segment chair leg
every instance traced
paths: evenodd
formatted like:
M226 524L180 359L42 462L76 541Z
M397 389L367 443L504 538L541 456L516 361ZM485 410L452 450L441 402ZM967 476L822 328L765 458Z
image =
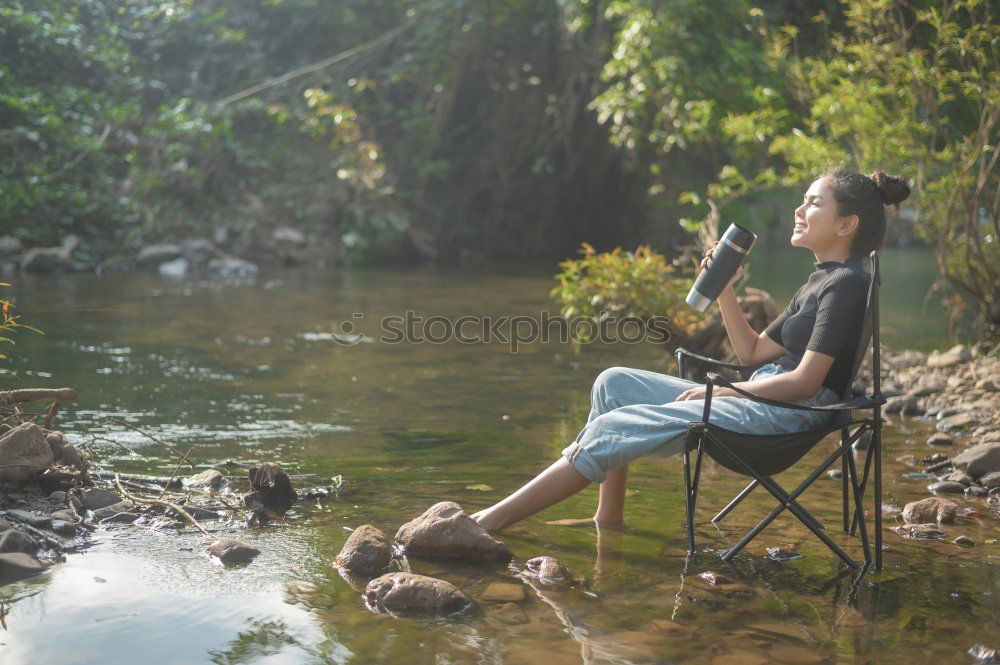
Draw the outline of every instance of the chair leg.
M718 523L758 486L758 482L754 480L745 488L727 505L716 515L710 521L714 523Z
M866 493L869 479L871 478L873 454L874 450L874 441L872 441L866 452L865 463L860 484L860 490L863 496ZM855 514L852 518L850 533L852 536L856 535L857 525L857 515ZM867 431L867 426L863 426L859 431ZM874 440L874 431L873 438Z
M867 528L864 519L864 499L859 487L857 480L857 472L855 463L852 452L848 451L844 456L848 461L850 480L854 496L855 510L855 516L860 525L860 536L863 549L866 567L870 565L872 560Z
M686 523L688 542L688 553L689 557L694 555L695 548L694 543L694 535L693 516L694 508L692 498L692 482L689 455L689 450L685 447L683 454L683 461L685 492L686 510Z
M875 539L875 565L876 571L882 571L882 497L881 474L881 424L877 423L873 429L872 444L874 452L875 477L874 481ZM878 410L876 410L876 419L878 416Z
M842 507L843 529L844 534L848 534L850 529L849 504L848 479L848 473L847 454L841 458L842 460ZM849 437L849 432L847 427L841 429L842 438L842 442Z
M775 491L779 492L786 502L790 504L794 504L799 507L799 509L805 512L808 518L812 523L814 527L821 530L825 530L827 528L807 511L797 502L788 499L788 493L776 482L770 476L766 479L771 482Z

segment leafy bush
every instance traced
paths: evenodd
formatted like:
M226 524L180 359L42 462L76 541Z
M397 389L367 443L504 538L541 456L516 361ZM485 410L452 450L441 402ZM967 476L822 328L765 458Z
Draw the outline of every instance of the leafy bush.
M647 323L654 317L668 317L671 340L676 341L686 339L706 316L687 305L684 300L692 284L694 262L690 272L667 261L663 255L653 252L648 245L640 245L634 252L624 251L619 247L610 252L599 253L589 244L583 242L581 251L583 258L564 260L559 264L563 271L554 277L560 282L549 294L561 307L561 313L565 318L588 317L599 325L612 318L638 318Z

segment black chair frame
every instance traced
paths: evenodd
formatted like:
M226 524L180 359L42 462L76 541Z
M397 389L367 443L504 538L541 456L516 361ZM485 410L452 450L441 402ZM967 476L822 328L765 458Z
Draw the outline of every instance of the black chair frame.
M814 407L767 398L734 386L731 381L715 372L707 372L705 403L702 419L689 424L683 457L689 557L695 555L694 518L703 457L706 453L722 466L753 480L710 521L718 523L757 487L763 487L778 501L778 505L737 543L724 553L722 559L728 562L786 509L850 567L862 570L862 576L873 564L876 570L882 570L881 408L886 402L880 391L878 292L880 281L877 252L871 252L871 276L866 311L850 381L840 403ZM789 409L834 412L832 422L823 427L788 434L768 435L749 435L727 430L709 422L713 386L724 386L753 401ZM854 560L824 532L825 528L797 499L838 459L842 463L842 510L843 532L852 536L860 529L860 540L864 555L864 564ZM839 446L790 493L771 477L793 466L820 441L838 429L841 433ZM685 377L685 359L691 359L711 367L735 370L746 379L756 367L723 362L678 348L676 352L679 376ZM868 349L869 333L872 346L873 382L872 395L855 397L850 389ZM865 522L864 499L870 479L874 486L874 548L870 543ZM871 439L860 476L852 453L853 445L869 432ZM784 459L767 459L768 445L786 445L791 455ZM872 417L852 418L852 411L870 411ZM690 454L696 450L697 454L692 473ZM745 441L758 439L745 448Z

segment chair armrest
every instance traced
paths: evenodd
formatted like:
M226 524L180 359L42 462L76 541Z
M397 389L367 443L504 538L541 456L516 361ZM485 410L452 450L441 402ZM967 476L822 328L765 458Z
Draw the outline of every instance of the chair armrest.
M706 374L708 382L729 388L741 395L753 401L779 407L792 409L814 411L847 411L855 409L868 409L886 403L886 399L880 395L863 396L844 402L820 406L807 406L795 403L767 398L734 386L731 381L713 371Z
M678 355L683 355L714 366L732 369L739 371L751 369L754 365L745 365L728 363L708 357L696 354L682 347L678 347L674 353Z

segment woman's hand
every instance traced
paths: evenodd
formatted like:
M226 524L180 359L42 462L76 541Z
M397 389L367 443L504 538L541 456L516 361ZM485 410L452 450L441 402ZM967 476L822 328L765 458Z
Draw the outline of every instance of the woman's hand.
M706 251L703 259L700 264L700 270L703 270L709 266L714 255L714 251L720 242L716 241L714 245ZM744 269L742 263L736 271L733 277L728 283L726 288L732 288L733 284L744 274Z
M675 401L698 400L704 400L706 395L706 386L696 386L680 394ZM717 386L713 388L713 397L731 396L735 396L739 397L740 395L727 387Z

